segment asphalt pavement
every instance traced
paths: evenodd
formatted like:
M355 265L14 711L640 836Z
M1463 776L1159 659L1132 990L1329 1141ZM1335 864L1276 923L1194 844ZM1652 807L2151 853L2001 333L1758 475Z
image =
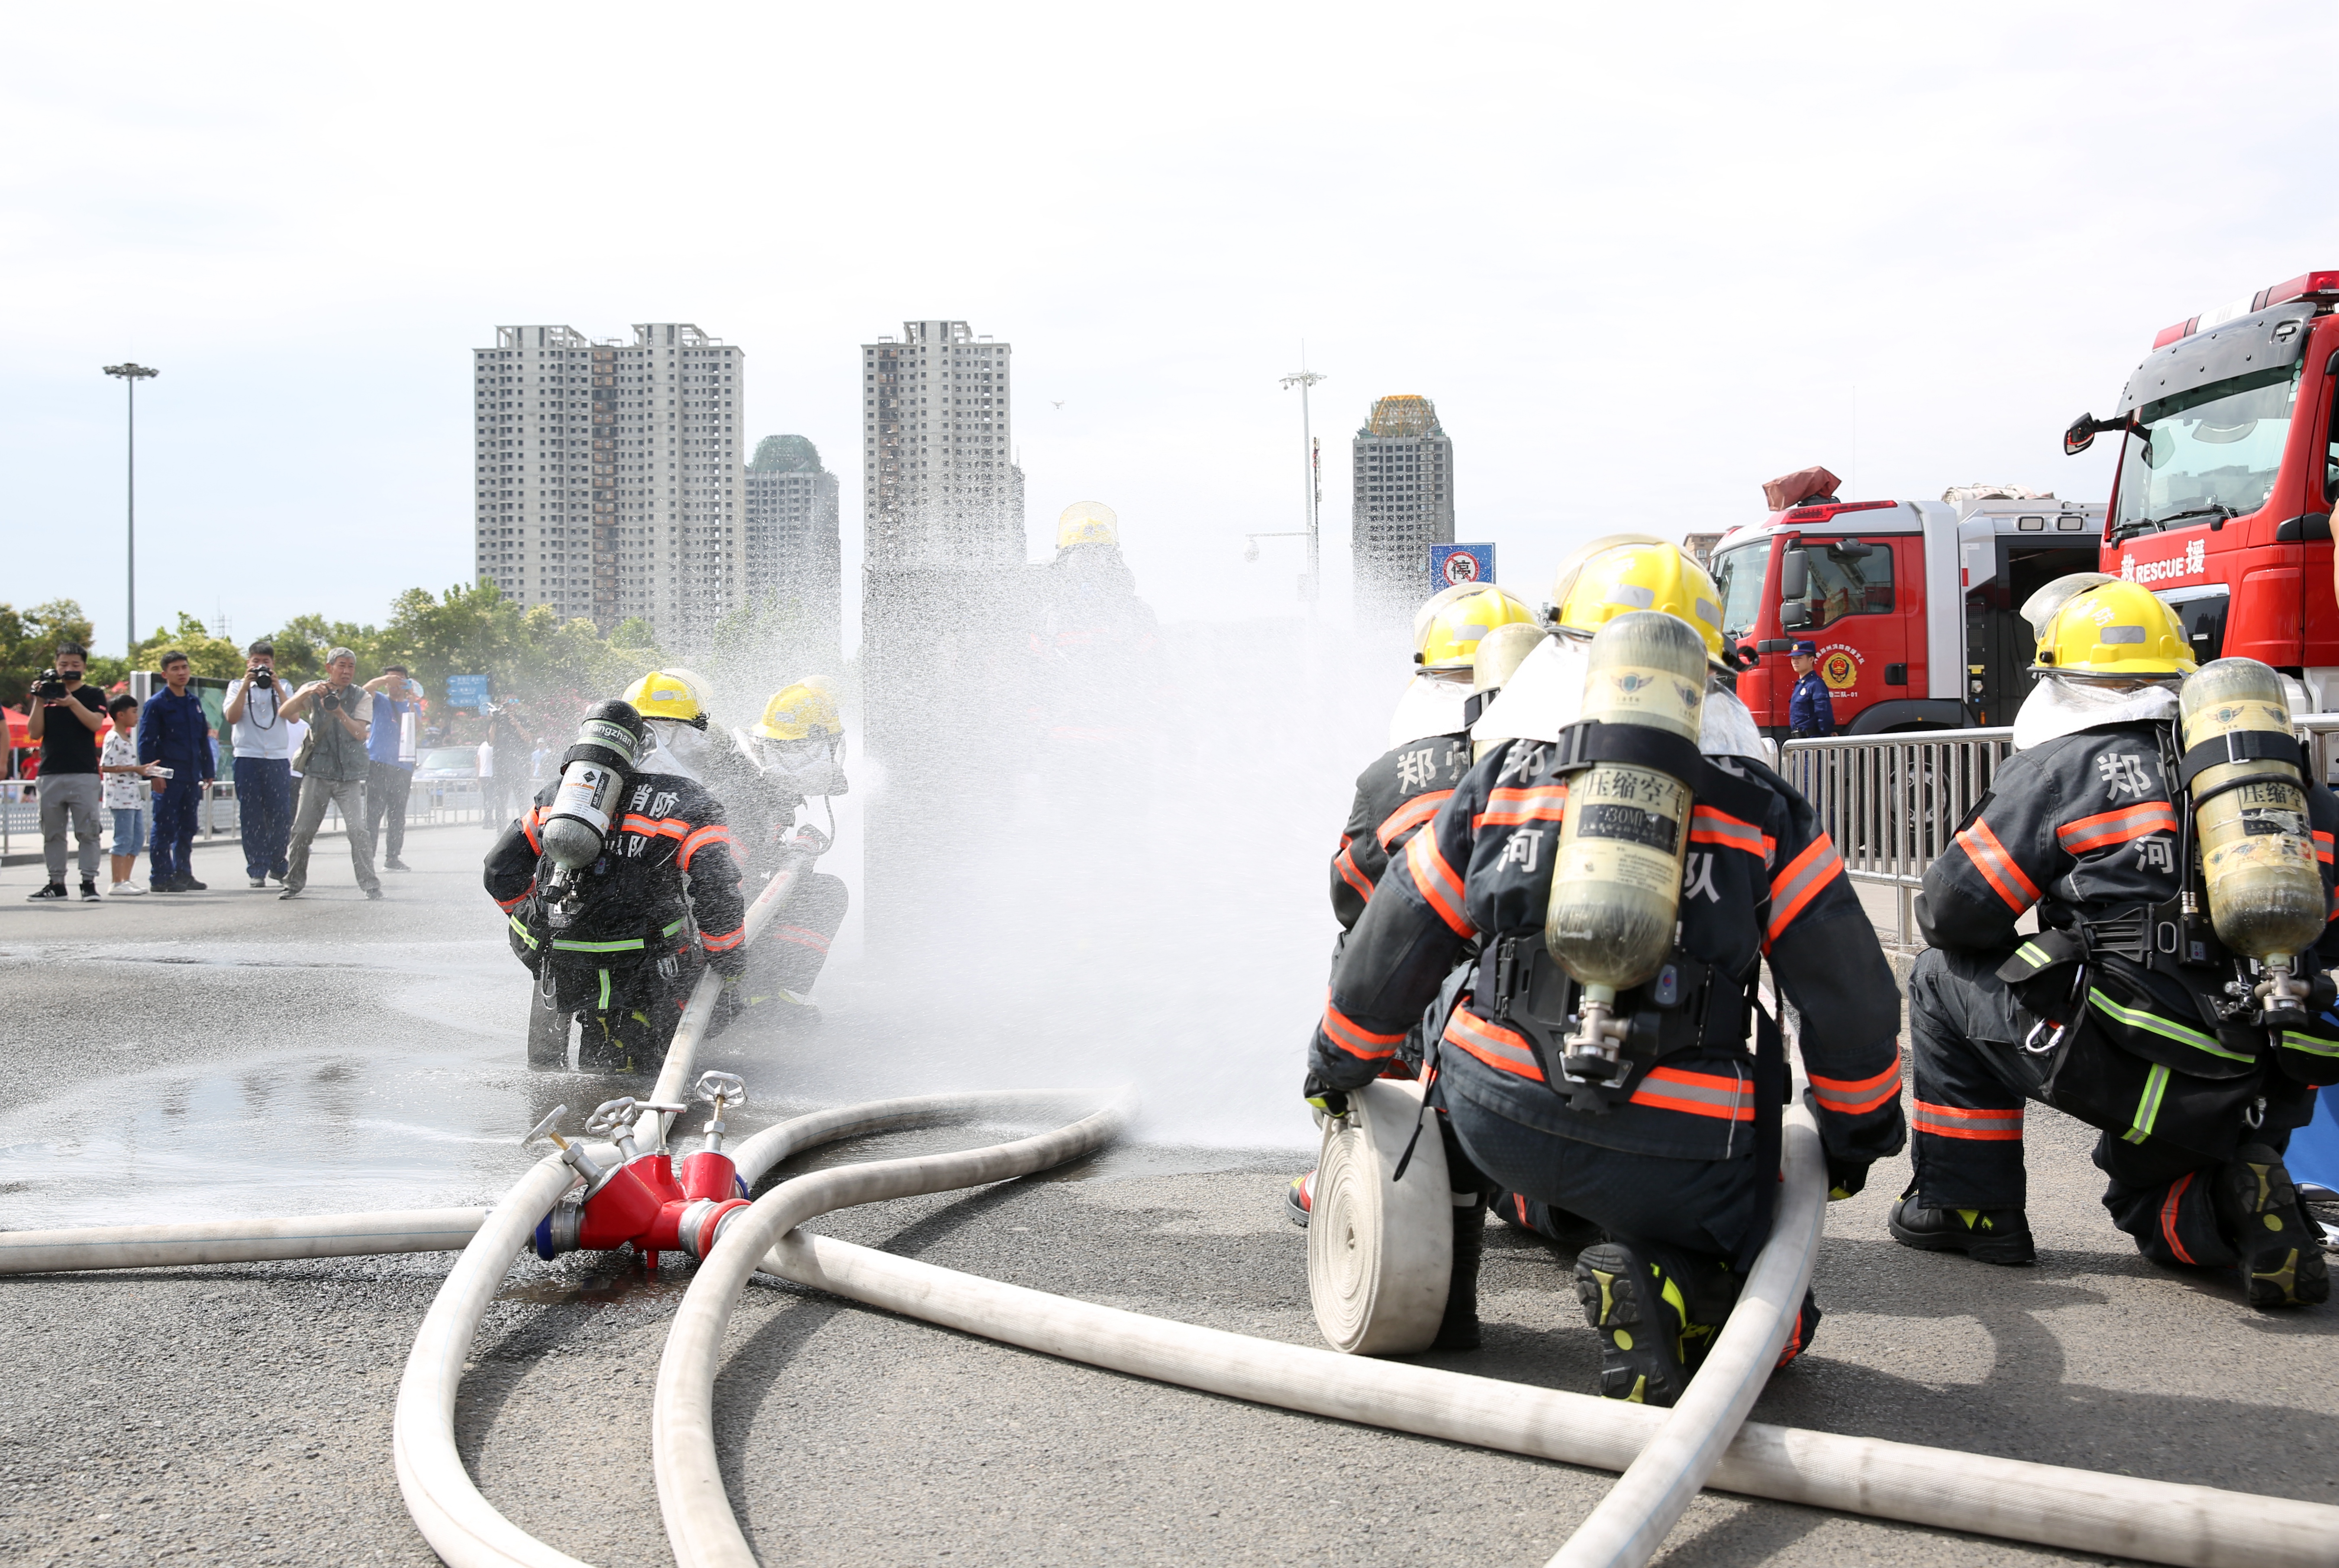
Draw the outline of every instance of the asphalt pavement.
M515 1138L556 1100L579 1110L637 1083L527 1070L518 1031L523 982L477 884L478 829L418 830L382 903L362 900L337 848L320 846L311 893L289 903L243 888L232 848L197 852L211 892L54 908L25 905L38 870L0 871L0 996L11 1070L0 1082L0 1224L12 1228L489 1201L529 1162ZM763 1281L735 1317L716 1410L728 1486L765 1563L1542 1563L1608 1485L1599 1474L1266 1409L1071 1365ZM451 1257L424 1257L0 1280L0 1362L10 1369L0 1445L0 1557L28 1563L431 1563L400 1502L390 1459L390 1417L404 1356ZM1809 1354L1765 1392L1757 1419L2339 1504L2339 1310L2254 1314L2223 1281L2153 1268L2107 1224L2085 1129L2043 1111L2028 1129L2038 1267L2006 1270L1897 1248L1882 1230L1906 1161L1880 1167L1861 1197L1832 1207L1817 1287L1828 1315ZM1281 1218L1281 1188L1308 1151L1143 1140L1043 1178L833 1215L815 1229L1041 1289L1299 1344L1315 1344L1300 1233ZM648 1465L647 1400L680 1276L647 1282L630 1256L522 1260L480 1331L457 1415L459 1442L486 1495L524 1528L592 1563L666 1562ZM1697 1502L1662 1561L1675 1564L2105 1561L1716 1494ZM1489 1233L1484 1350L1429 1364L1588 1392L1598 1354L1574 1305L1565 1257L1499 1227ZM745 1126L861 1094L880 981L841 962L821 990L829 1021L802 1037L720 1040L709 1063L741 1071L758 1092ZM1306 1019L1251 1022L1230 1007L1229 1027L1288 1031L1291 1070L1272 1081L1219 1080L1228 1098L1289 1093ZM813 1162L996 1139L962 1129L863 1141Z

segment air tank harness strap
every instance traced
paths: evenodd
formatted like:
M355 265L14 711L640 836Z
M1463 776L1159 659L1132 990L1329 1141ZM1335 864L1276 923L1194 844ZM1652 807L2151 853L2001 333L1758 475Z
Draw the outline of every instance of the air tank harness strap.
M683 919L678 918L651 936L603 942L590 942L562 938L553 940L551 945L558 951L599 953L644 951L650 941L659 938L672 938L681 931L685 923Z
M1745 1005L1755 1016L1756 1046L1753 1075L1756 1096L1753 1160L1756 1176L1756 1214L1732 1262L1741 1277L1749 1272L1772 1228L1779 1187L1781 1181L1782 1119L1789 1091L1789 1077L1781 1032L1771 1011L1762 1005L1758 988L1760 965L1752 971L1744 993Z
M1653 726L1588 720L1563 728L1557 740L1556 773L1581 772L1601 763L1614 762L1654 769L1688 784L1698 802L1759 826L1768 815L1772 796L1762 784L1717 767L1689 740Z
M2185 751L2180 764L2180 784L2189 794L2189 808L2196 810L2208 800L2232 790L2254 784L2274 783L2295 785L2314 774L2303 745L2288 734L2262 730L2231 730ZM2257 760L2279 761L2299 768L2297 777L2278 774L2253 774L2232 779L2206 791L2193 793L2194 783L2206 769Z

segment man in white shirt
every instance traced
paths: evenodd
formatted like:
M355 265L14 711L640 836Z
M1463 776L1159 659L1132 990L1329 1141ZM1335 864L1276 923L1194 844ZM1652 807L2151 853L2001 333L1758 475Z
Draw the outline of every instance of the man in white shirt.
M222 714L232 727L234 781L249 887L263 890L271 877L282 883L287 873L287 849L292 820L291 758L295 727L279 712L288 694L273 671L273 645L262 639L249 646L247 672L230 689Z

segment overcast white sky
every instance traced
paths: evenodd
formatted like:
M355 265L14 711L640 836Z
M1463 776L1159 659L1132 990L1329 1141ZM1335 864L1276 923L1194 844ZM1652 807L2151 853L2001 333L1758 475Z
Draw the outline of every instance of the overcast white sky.
M1072 499L1117 507L1143 590L1171 617L1297 613L1291 542L1242 563L1244 532L1299 527L1302 478L1298 398L1277 388L1306 343L1327 451L1327 606L1347 606L1347 440L1377 394L1427 394L1456 442L1460 537L1497 542L1504 580L1536 598L1572 541L1629 526L1675 535L1757 516L1762 478L1825 461L1860 496L1921 495L1986 478L2103 498L2107 455L2063 459L2058 433L2082 408L2104 411L2160 326L2339 257L2331 190L2333 10L2289 5L1692 6L1175 5L152 5L16 7L0 111L0 260L11 320L0 391L0 602L79 597L110 652L123 644L123 391L98 367L128 357L162 368L140 395L141 623L224 611L245 636L304 610L378 621L395 589L463 580L471 551L469 353L503 322L565 322L603 338L646 321L687 320L748 350L748 429L807 433L844 478L847 577L859 561L857 345L913 316L954 316L1013 344L1034 557Z

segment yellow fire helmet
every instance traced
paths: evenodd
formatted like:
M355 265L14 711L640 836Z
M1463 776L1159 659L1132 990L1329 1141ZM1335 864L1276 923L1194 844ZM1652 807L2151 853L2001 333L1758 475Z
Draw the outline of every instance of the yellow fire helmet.
M1081 500L1065 508L1059 519L1056 544L1058 549L1086 544L1119 545L1117 515L1112 508L1099 502Z
M1495 626L1511 624L1535 624L1535 616L1527 606L1497 587L1484 584L1455 597L1437 607L1423 620L1416 634L1416 661L1424 670L1470 672L1478 641Z
M1556 625L1564 631L1588 637L1613 617L1634 610L1657 610L1683 619L1697 629L1704 640L1710 660L1724 667L1719 593L1707 572L1674 545L1647 534L1623 534L1599 538L1579 548L1562 565L1552 592Z
M815 734L834 735L842 733L842 720L832 695L814 679L794 683L772 695L758 723L752 726L752 734L762 738L785 741L801 740Z
M2176 613L2147 589L2132 582L2115 580L2095 584L2071 597L2039 626L2034 669L2083 676L2167 679L2190 674L2197 667Z
M671 719L704 727L707 720L693 683L682 676L668 671L653 671L639 679L624 694L624 699L644 717Z

